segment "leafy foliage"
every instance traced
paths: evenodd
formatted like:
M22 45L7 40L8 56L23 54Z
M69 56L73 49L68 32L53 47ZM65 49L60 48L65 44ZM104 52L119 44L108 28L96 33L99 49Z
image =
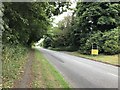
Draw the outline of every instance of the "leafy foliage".
M62 47L67 47L76 48L82 53L86 54L90 54L91 48L92 48L92 44L95 43L98 45L100 54L101 53L110 54L115 54L120 53L120 50L118 46L118 40L119 36L118 34L119 30L118 26L120 25L120 4L117 2L78 2L77 5L76 9L70 19L69 15L68 17L69 21L65 18L63 21L59 22L58 26L59 30L57 30L58 32L61 31L58 36L53 38L53 39L57 41L52 41L54 42L58 41L55 44L57 48ZM69 22L69 24L67 24L65 23ZM56 44L60 43L59 44L59 45Z
M15 43L20 43L25 45L26 44L30 45L33 42L35 42L39 40L45 32L47 29L47 27L45 27L49 24L46 13L44 10L47 8L44 7L45 3L16 3L4 3L4 18L5 26L4 24L5 30L3 33L3 38L4 36L3 40L6 42Z
M2 20L2 17L3 17L3 6L2 3L0 3L0 43L2 42L2 31L4 28L3 28L3 20ZM1 45L1 44L0 45Z
M120 6L119 3L99 2L94 3L90 2L92 3L86 2L80 2L82 3L78 3L77 6L76 15L75 19L77 26L75 29L73 27L74 32L76 29L79 34L78 38L79 37L81 38L80 41L80 42L84 42L85 44L87 38L89 38L90 34L92 34L94 32L98 31L98 30L103 32L107 30L108 31L117 27L119 23L118 19L119 21L120 19L119 15L119 11L120 9L118 7ZM81 43L80 47L82 45ZM79 46L79 41L78 44ZM84 39L85 37L86 39Z
M6 44L2 51L2 60L1 58L2 62L2 77L3 75L2 82L3 83L2 86L4 88L12 88L13 86L14 80L18 79L18 77L21 73L23 67L27 59L27 57L28 49L20 45L19 46L17 45L18 46L7 44Z
M71 39L68 39L70 35L70 28L71 30L70 26L71 28L71 23L72 17L70 16L64 17L64 20L63 20L58 23L58 27L54 27L49 30L48 33L50 35L46 36L50 38L51 38L51 44L50 42L51 45L49 46L54 47L60 47L64 46L62 47L68 46L70 41L69 40ZM45 37L44 44L48 45L48 43L46 43L46 39L48 38L46 38Z
M52 46L52 39L50 37L46 36L45 36L44 40L45 39L43 43L43 47L47 48Z
M118 28L115 28L115 29L109 32L105 32L105 35L104 33L103 37L104 42L103 49L106 54L113 54L120 53L120 49L118 41L120 33L119 35L119 31Z
M28 45L30 46L32 42L35 42L39 40L43 37L44 34L46 34L51 22L50 19L53 15L59 15L57 14L64 12L59 10L61 9L56 9L56 5L57 7L58 8L63 7L68 4L66 2L62 3L59 5L58 6L59 2L58 3L50 2L51 3L45 2L40 2L42 3L36 2L20 2L22 3L14 2L15 3L11 2L7 3L3 3L4 5L4 18L3 16L4 22L4 26L5 30L3 32L3 41L9 43L13 43L17 44L19 43L24 45Z
M36 42L42 38L46 33L47 35L47 29L48 31L51 21L52 21L51 18L53 15L57 15L63 12L63 9L61 12L60 9L55 9L61 7L61 6L63 7L68 4L64 2L63 4L59 5L58 6L59 2L56 3L52 2L48 3L48 2L10 2L5 2L3 3L4 7L2 9L1 6L1 2L0 5L0 31L2 28L2 32L1 30L0 33L3 32L2 34L2 38L0 34L0 39L2 39L2 44L3 42L2 55L2 61L3 69L2 71L3 75L2 80L3 78L3 87L5 88L9 88L13 87L13 84L16 79L18 79L27 57L29 47L30 47L32 43ZM1 20L2 13L3 11L3 17ZM3 18L3 22L2 20Z
M90 54L91 48L92 48L92 44L95 43L98 45L99 53L111 54L115 54L120 53L120 48L118 42L119 36L118 32L119 32L118 28L114 28L116 29L112 29L111 31L101 32L100 31L93 34L92 34L90 38L88 39L87 40L84 46L84 50L83 48L80 49L81 53Z

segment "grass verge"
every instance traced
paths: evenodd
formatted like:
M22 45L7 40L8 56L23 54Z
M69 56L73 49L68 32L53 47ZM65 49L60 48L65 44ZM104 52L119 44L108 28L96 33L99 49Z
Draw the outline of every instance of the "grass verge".
M46 60L40 51L36 50L35 51L35 59L33 63L33 70L34 76L34 80L32 86L33 84L33 88L63 88L70 89L68 84L56 69Z
M22 71L22 69L27 59L27 49L24 47L16 45L4 45L2 52L2 88L12 88L14 84L14 82L15 80L20 78L19 74L20 75Z
M102 62L114 65L118 65L117 66L119 65L118 60L118 54L116 55L103 55L101 54L97 56L89 55L80 54L79 52L68 52L69 54L81 57L93 60Z

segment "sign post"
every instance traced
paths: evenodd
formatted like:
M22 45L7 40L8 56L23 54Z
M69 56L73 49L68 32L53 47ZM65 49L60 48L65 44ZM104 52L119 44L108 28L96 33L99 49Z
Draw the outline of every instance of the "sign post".
M93 55L98 55L98 45L96 44L92 44L92 48L91 53Z

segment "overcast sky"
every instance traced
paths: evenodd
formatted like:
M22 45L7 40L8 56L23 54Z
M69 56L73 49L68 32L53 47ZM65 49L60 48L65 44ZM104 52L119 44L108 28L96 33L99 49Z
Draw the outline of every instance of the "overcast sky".
M62 20L63 20L65 16L72 15L73 11L69 10L66 11L68 12L62 12L64 13L57 16L54 16L54 18L55 18L53 22L53 26L56 26L56 22L57 23ZM71 0L72 4L71 4L70 8L75 8L76 7L76 3L75 0Z

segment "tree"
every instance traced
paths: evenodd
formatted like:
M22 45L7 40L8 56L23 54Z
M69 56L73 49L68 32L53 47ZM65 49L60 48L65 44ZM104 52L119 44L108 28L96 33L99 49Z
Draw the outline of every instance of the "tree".
M75 13L74 22L73 20L74 24L72 26L72 33L71 37L73 38L73 43L75 43L75 44L81 51L82 52L88 52L88 50L86 50L87 46L86 45L87 40L91 38L91 35L100 31L100 32L111 31L113 29L118 27L120 23L119 20L120 22L120 8L119 8L120 6L118 2L113 2L115 3L111 2L78 2L77 5ZM100 38L99 35L95 38Z
M56 15L62 12L63 11L55 13L56 11L56 6L60 3L44 2L31 2L27 3L21 2L22 3L14 2L10 2L8 3L3 3L4 5L4 15L3 19L5 23L4 24L5 30L3 32L3 41L8 43L8 42L12 44L12 43L16 44L20 43L21 44L30 46L31 43L39 40L44 36L42 35L46 34L50 24L51 23L50 18L51 17L55 14ZM63 3L62 7L68 4L64 3ZM62 5L58 5L59 7Z
M69 46L74 49L77 48L77 50L80 50L80 52L86 54L90 54L91 48L92 48L92 44L94 43L98 44L99 48L99 52L102 53L112 54L116 54L120 52L120 50L118 47L118 42L117 44L118 38L117 40L118 36L117 31L119 30L118 27L120 24L120 4L117 2L79 2L78 1L77 6L70 20L69 17L66 18L60 22L59 21L58 28L60 28L56 31L61 32L55 37L57 44L55 45L60 44L56 47L65 47ZM106 35L108 39L105 39L104 35L105 37ZM112 47L112 51L111 49ZM110 35L112 36L109 36Z
M49 34L52 39L53 42L51 46L56 47L63 47L61 46L65 47L70 45L69 44L70 40L68 39L70 35L68 34L70 34L69 31L70 33L71 21L72 20L71 16L68 16L64 17L64 19L62 21L58 22L57 26L58 24L58 27L54 27L49 30L51 31L48 31Z

